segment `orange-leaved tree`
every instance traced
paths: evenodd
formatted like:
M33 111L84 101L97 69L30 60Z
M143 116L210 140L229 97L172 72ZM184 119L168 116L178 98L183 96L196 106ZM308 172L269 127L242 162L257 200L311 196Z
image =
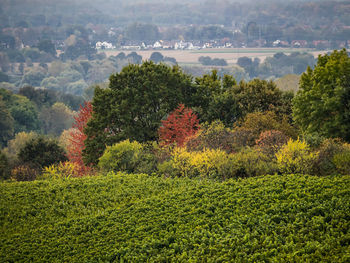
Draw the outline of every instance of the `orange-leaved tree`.
M196 134L200 128L199 121L197 116L190 108L186 108L184 104L180 104L177 109L170 113L167 119L162 121L162 126L158 129L160 144L163 145L168 145L172 143L176 143L179 147L183 146L187 138Z
M87 172L90 168L85 166L82 157L82 152L85 147L84 141L88 136L84 133L84 129L92 115L92 106L91 102L85 102L83 107L81 104L78 114L74 118L75 121L72 127L73 127L69 135L69 144L67 148L67 156L70 161L77 164L82 170L82 172Z

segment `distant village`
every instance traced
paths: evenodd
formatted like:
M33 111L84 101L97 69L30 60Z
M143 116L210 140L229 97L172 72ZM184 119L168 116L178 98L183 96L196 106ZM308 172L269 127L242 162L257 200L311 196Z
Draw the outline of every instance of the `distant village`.
M119 46L113 45L113 43L106 41L97 41L95 45L97 50L106 49L136 50L197 50L215 48L256 48L271 47L294 48L314 48L322 50L331 49L335 45L339 48L350 48L350 40L344 41L335 41L335 43L328 40L315 40L311 41L301 40L293 40L289 42L284 40L277 39L271 43L269 43L264 39L254 40L248 43L235 41L225 38L226 39L204 41L196 40L192 41L176 40L167 41L163 40L158 40L153 42L139 41L126 41Z

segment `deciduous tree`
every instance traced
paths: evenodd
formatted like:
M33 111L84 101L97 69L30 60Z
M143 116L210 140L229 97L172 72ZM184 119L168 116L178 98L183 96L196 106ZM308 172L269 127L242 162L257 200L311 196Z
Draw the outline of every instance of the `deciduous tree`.
M85 102L84 106L81 106L77 116L73 117L75 121L73 125L73 129L70 130L69 137L70 137L68 146L67 147L67 155L70 161L77 163L82 167L84 165L82 157L82 152L85 147L84 141L86 140L87 136L84 131L85 128L88 121L91 117L92 113L92 106L91 102Z
M192 89L191 77L182 72L178 66L169 67L163 64L155 64L148 60L141 65L135 65L131 64L123 68L121 72L111 76L109 87L105 89L96 88L92 104L94 109L91 120L89 121L86 129L86 133L88 137L86 141L86 147L83 152L85 163L92 163L96 164L98 159L102 154L106 146L127 139L143 142L157 139L157 132L162 120L166 115L177 107L179 103L189 104L187 102L191 99Z
M199 121L197 117L190 108L186 108L184 104L180 104L178 108L169 114L167 119L162 121L162 125L159 129L159 139L162 144L167 145L175 142L179 147L183 146L187 138L196 134L200 128Z
M293 101L293 114L296 122L305 133L318 133L327 137L338 137L350 141L350 59L347 51L344 49L340 51L335 51L329 55L319 56L317 64L314 69L308 68L306 72L302 75L300 83L300 89Z

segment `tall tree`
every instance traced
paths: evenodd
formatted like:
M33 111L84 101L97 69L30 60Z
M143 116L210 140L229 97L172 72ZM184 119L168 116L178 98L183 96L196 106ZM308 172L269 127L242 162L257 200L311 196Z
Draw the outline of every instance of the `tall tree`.
M74 121L73 128L75 129L71 129L69 135L70 135L69 144L67 148L67 155L69 160L73 162L78 163L80 167L83 167L84 165L82 157L82 152L85 147L84 141L86 140L87 136L84 131L88 121L91 117L92 113L92 106L91 102L85 102L84 106L81 106L77 116L74 117L75 123Z
M86 131L87 136L86 147L83 152L85 163L91 163L96 164L98 159L102 154L106 146L127 139L143 142L157 139L157 131L162 119L164 119L168 113L175 109L181 103L187 105L191 97L192 89L191 77L182 72L178 66L169 67L163 64L155 64L148 60L141 65L135 65L131 64L123 68L121 72L110 76L110 85L107 89L96 88L93 100L93 112L92 117L87 126Z
M314 69L308 68L306 72L302 75L300 83L300 88L293 102L293 114L296 122L305 133L318 133L327 137L340 137L350 142L350 57L345 49L340 51L335 51L329 55L319 56L317 64Z

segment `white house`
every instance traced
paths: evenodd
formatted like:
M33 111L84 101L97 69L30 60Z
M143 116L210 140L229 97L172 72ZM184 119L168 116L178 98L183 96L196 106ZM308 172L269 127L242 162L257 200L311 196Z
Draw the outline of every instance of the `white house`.
M111 49L116 48L111 44L113 43L105 42L106 41L102 42L98 41L96 44L96 49Z

